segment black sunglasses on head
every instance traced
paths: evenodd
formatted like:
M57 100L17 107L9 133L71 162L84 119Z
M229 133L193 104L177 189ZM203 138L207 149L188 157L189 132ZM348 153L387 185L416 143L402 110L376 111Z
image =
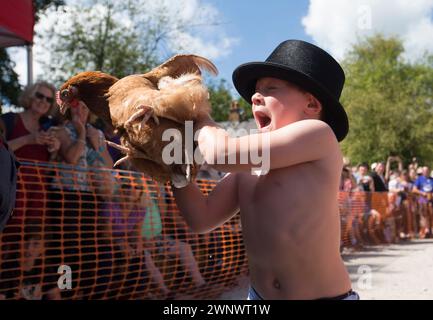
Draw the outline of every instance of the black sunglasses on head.
M51 104L54 102L54 98L52 97L45 96L45 95L39 92L35 92L35 97L40 100L46 99L45 100L45 101Z

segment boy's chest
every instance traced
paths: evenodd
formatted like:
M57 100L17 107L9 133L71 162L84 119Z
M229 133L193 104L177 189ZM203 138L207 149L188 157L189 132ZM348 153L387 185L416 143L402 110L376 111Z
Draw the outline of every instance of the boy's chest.
M267 176L256 177L243 174L239 181L239 199L243 232L245 240L251 246L265 248L264 251L270 250L277 247L279 243L298 243L308 229L314 227L317 223L321 224L323 217L327 216L325 211L336 203L338 188L339 177L332 188L325 184L325 179L309 166L304 164L300 166L271 171Z
M272 206L281 203L288 205L298 205L308 199L312 195L316 194L326 187L327 182L323 174L314 165L307 163L270 171L267 175L259 176L255 176L248 173L242 173L239 180L239 188L238 192L240 205L241 209L253 206Z
M295 189L310 189L320 187L323 181L322 173L307 162L299 165L278 169L271 170L268 174L260 176L253 175L247 172L240 175L239 182L239 196L252 197L262 196L271 193L277 193L295 192Z
M261 176L254 176L248 173L242 173L239 178L238 189L238 194L239 204L242 215L247 216L254 220L265 212L268 217L275 215L275 221L281 219L280 215L284 215L288 219L304 212L317 211L317 206L327 206L330 199L337 199L337 194L340 181L340 174L335 170L327 171L320 167L310 163L303 163L303 164L270 171L267 175Z

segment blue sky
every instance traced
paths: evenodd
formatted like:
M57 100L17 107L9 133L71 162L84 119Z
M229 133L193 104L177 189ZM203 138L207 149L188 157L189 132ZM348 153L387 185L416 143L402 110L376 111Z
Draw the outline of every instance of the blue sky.
M263 61L279 43L287 39L299 39L308 41L312 41L311 37L304 32L304 28L301 23L301 18L307 14L309 1L305 0L298 1L278 0L259 1L237 0L233 1L227 0L209 0L208 2L216 7L221 13L221 17L224 23L224 27L231 36L239 39L239 42L234 46L230 55L214 60L220 71L220 77L226 79L231 83L231 76L234 69L239 65L246 62L255 61Z

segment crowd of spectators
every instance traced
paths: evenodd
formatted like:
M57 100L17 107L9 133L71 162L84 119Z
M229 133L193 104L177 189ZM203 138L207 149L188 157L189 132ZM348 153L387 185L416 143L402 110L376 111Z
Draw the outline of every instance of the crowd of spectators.
M167 296L173 297L152 255L157 256L159 250L166 249L169 254L178 256L193 286L202 287L206 282L202 276L189 243L172 238L167 234L153 234L159 223L154 219L150 221L145 218L148 214L159 218L158 207L150 198L144 203L144 182L116 183L112 166L122 155L107 146L106 139L118 143L119 139L102 124L83 103L71 109L64 115L60 114L55 99L55 87L48 82L39 81L23 90L19 100L23 111L18 113L11 112L0 115L0 134L9 148L23 164L30 162L37 165L23 165L20 171L15 209L12 216L5 224L5 231L1 234L0 299L18 299L102 298L99 292L111 292L107 297L128 298L134 288L138 293L149 282L162 297ZM59 292L57 284L57 267L64 264L71 267L72 273L79 275L73 281L74 290ZM46 163L52 163L55 170L43 169ZM124 165L121 169L133 171L133 167ZM159 249L152 253L152 246Z
M347 159L343 168L340 185L341 197L341 205L343 232L342 239L346 239L352 246L360 246L364 243L389 243L411 238L427 238L432 237L432 205L433 175L428 166L419 165L416 158L405 168L399 156L390 156L386 162L363 163L352 167Z
M166 186L157 191L145 190L146 184L128 163L124 163L118 172L125 176L117 179L111 166L121 157L118 150L107 147L106 140L119 143L119 138L112 132L81 103L64 115L60 114L55 101L55 87L48 82L40 81L24 89L19 101L23 112L1 114L0 129L3 140L19 161L36 161L40 163L51 163L58 169L51 171L49 166L23 166L20 170L14 213L1 236L0 299L122 298L137 298L132 292L143 292L149 286L153 288L156 296L173 298L173 288L178 288L165 278L167 257L182 267L183 278L189 279L191 287L204 288L207 283L200 263L197 259L197 251L212 252L213 270L220 268L223 261L216 248L192 248L184 232L179 232L180 225L186 227L180 216L172 215L177 221L172 229L163 227L160 210L173 205ZM432 237L432 206L433 174L427 166L419 166L415 158L405 169L401 158L393 156L382 162L352 166L347 161L342 171L340 189L340 206L342 226L342 244L359 247L367 243L388 243L414 237ZM73 273L80 276L72 281L74 290L62 293L57 286L57 267L63 264L71 266ZM207 180L219 180L224 174L204 165L196 179Z

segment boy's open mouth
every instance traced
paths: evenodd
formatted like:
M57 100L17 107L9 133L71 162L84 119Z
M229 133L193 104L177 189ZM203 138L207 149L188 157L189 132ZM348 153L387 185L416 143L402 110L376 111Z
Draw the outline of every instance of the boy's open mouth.
M261 111L255 111L254 114L256 121L260 130L261 129L268 127L271 123L271 118L265 113Z

